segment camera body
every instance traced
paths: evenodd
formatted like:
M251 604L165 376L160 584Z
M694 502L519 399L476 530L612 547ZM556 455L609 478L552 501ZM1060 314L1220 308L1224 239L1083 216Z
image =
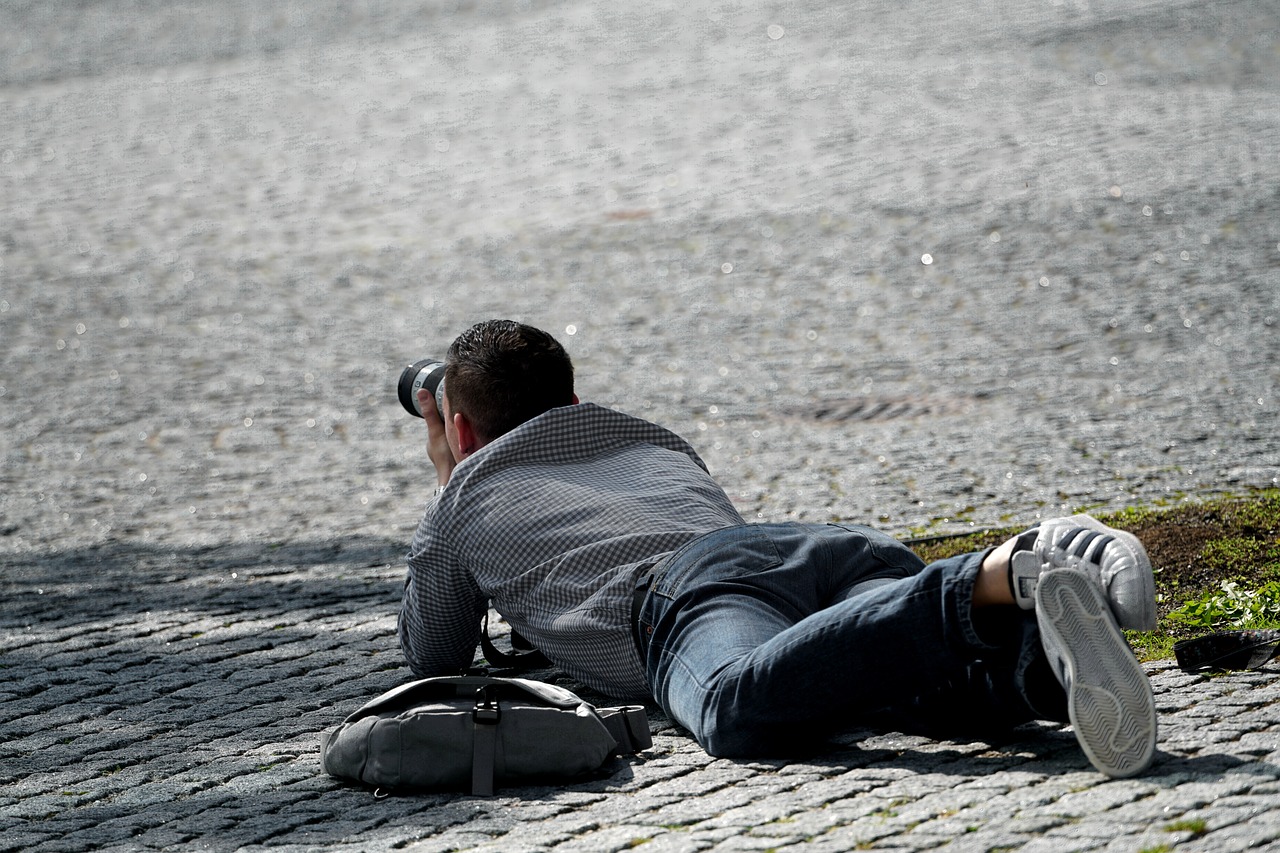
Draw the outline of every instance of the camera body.
M445 363L439 359L428 358L410 364L403 370L398 383L398 394L401 404L410 415L421 418L423 414L418 405L417 391L424 388L434 395L437 411L443 421L444 417L443 403Z

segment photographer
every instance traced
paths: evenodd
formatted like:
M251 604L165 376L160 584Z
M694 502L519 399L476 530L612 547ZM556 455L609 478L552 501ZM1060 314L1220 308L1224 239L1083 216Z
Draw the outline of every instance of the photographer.
M509 320L479 323L459 336L448 351L439 410L430 388L416 392L439 485L413 538L399 624L400 644L414 672L423 677L456 673L472 664L488 602L553 662L579 681L614 698L654 700L713 756L790 755L843 726L887 724L894 729L947 733L998 732L1034 719L1071 722L1082 749L1096 767L1110 776L1130 776L1147 768L1155 752L1156 720L1150 684L1118 629L1154 627L1155 605L1150 562L1137 539L1084 516L1049 520L992 550L926 564L890 536L856 525L746 524L689 443L655 424L576 399L570 358L550 334Z

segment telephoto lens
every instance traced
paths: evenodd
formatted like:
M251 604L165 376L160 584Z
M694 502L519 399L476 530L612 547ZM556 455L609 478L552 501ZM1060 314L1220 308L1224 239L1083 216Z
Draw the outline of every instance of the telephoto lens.
M433 394L440 417L444 419L443 402L445 363L437 359L429 358L408 365L401 374L398 385L398 394L401 404L410 415L422 417L422 412L418 405L417 391L424 388Z

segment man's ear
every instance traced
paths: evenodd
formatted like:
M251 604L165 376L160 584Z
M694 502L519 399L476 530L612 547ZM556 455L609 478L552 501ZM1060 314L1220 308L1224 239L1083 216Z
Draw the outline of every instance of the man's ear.
M461 458L465 458L480 449L486 443L481 441L464 413L458 412L453 414L453 423L458 440L458 450Z
M576 405L580 403L580 401L576 393L572 395L572 405Z

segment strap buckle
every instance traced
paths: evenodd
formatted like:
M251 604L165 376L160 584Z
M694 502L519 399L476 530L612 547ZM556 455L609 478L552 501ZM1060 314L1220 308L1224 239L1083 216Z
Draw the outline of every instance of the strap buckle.
M473 721L478 724L495 725L500 721L501 713L496 694L496 690L491 686L485 686L476 691L476 704L473 710Z

